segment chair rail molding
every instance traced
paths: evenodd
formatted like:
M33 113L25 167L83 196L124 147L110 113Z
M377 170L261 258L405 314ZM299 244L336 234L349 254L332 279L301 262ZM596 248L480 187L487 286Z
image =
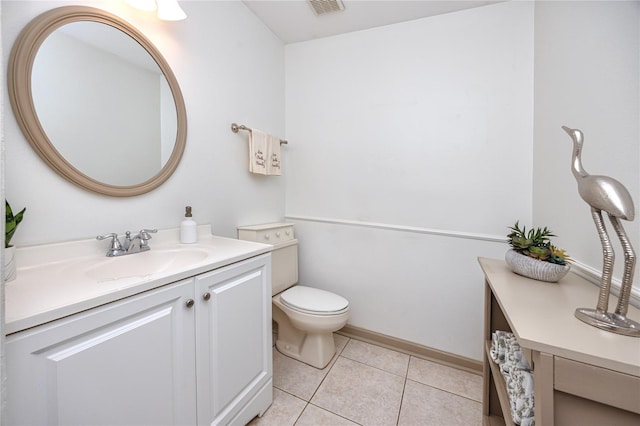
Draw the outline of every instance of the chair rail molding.
M494 235L448 230L409 226L394 224L341 219L291 214L285 214L285 220L311 222L376 229L423 234L428 234L454 238L471 239L504 244L507 237ZM575 273L596 286L600 285L601 270L574 259L572 263L572 269ZM640 309L640 288L634 286L631 291L630 300L630 304ZM621 279L613 277L611 290L614 295L619 296L621 284Z

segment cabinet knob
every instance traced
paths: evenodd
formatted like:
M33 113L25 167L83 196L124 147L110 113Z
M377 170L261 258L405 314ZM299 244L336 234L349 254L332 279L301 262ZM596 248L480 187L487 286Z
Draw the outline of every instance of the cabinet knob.
M270 235L269 234L265 234L264 237L265 240L269 240L270 239Z
M193 307L195 302L194 301L193 299L188 299L186 303L186 307L188 308L192 308Z
M211 296L210 292L205 292L207 293L204 293L202 297L206 301L210 300Z
M280 238L281 235L280 232L276 232L275 234L277 238Z

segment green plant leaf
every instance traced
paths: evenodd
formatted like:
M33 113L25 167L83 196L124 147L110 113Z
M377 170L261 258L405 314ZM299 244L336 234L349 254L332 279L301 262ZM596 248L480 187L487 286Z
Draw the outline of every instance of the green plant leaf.
M16 230L18 225L22 222L26 207L19 212L15 215L14 215L11 207L7 200L5 200L5 248L8 248L10 246L10 242Z
M559 264L565 264L565 262L570 260L567 254L561 249L559 249L552 245L550 238L556 236L548 227L540 228L532 228L528 230L525 226L520 227L518 220L514 226L508 227L511 231L507 236L507 242L515 251L533 258Z

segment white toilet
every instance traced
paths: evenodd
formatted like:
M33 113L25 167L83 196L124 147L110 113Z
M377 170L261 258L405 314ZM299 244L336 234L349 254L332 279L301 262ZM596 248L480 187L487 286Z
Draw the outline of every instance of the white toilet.
M344 326L348 319L349 303L345 298L330 292L297 284L298 280L298 258L297 241L294 236L293 224L281 223L241 227L237 228L239 239L261 242L274 245L272 253L272 283L273 319L278 325L277 349L282 353L317 368L325 368L335 353L335 343L332 334Z

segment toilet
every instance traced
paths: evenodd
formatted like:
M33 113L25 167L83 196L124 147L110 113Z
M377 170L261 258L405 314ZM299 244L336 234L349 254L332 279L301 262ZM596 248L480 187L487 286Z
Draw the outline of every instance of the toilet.
M273 245L272 258L272 311L273 319L278 325L276 347L281 353L317 368L322 369L327 365L336 352L333 333L343 327L348 321L349 303L345 298L331 292L298 284L298 242L294 235L294 225L289 223L276 223L253 226L238 227L238 239L260 242Z

